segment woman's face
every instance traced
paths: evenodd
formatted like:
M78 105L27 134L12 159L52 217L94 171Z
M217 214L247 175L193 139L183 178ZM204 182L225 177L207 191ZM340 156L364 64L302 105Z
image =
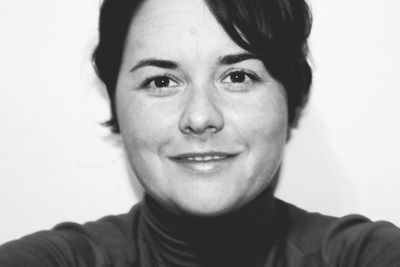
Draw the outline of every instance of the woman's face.
M147 192L172 211L182 211L198 215L216 215L237 209L251 200L268 186L280 163L286 141L287 125L287 108L284 88L269 75L262 62L232 41L213 16L203 0L147 0L136 14L129 30L118 80L116 99L117 113L123 140L131 166Z

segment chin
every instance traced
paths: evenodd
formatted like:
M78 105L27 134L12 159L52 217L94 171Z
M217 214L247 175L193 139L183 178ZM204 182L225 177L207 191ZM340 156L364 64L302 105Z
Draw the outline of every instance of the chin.
M175 202L175 205L184 213L193 215L198 216L202 216L206 217L222 215L223 214L228 213L236 209L240 206L239 199L235 195L228 192L223 192L215 193L208 191L204 192L193 192L186 194L181 195L180 199Z
M213 206L208 204L200 205L187 205L180 207L180 208L183 213L201 217L213 217L225 214L230 212L231 210L230 206L226 207L222 207L219 205L215 205Z

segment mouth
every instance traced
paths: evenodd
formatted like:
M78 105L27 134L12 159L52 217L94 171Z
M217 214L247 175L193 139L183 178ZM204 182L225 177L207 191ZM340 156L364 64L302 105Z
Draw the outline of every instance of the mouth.
M174 160L179 161L200 162L206 162L224 160L235 156L236 154L225 153L221 152L209 152L205 153L190 153L180 154L171 158Z
M207 152L205 153L188 153L180 154L170 158L173 161L179 166L183 168L183 169L192 173L201 174L207 174L214 173L228 167L232 161L238 154L234 153L216 152Z

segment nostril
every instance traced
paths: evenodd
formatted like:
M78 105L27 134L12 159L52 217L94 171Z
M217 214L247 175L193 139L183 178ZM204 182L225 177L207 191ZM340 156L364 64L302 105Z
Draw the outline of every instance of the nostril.
M189 126L188 126L183 129L183 133L188 134L194 134L201 135L206 133L213 134L217 133L219 131L218 128L212 126L204 127L206 128L201 127L197 128L193 128Z
M192 106L190 109L183 111L179 123L179 127L182 133L187 134L198 134L196 135L207 133L214 134L220 131L224 126L224 117L222 113L218 108L214 107L208 107L205 109L194 109Z
M200 87L193 87L189 94L182 112L179 123L180 131L185 134L202 135L206 133L209 134L214 134L220 131L224 125L224 117L215 95L213 95L213 87L198 86Z

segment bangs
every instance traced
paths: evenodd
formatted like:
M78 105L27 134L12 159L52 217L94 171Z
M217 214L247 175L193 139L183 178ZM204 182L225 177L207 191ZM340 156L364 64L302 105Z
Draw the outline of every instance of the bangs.
M293 59L306 56L308 52L306 41L310 33L311 27L311 15L306 4L303 1L295 0L205 0L210 10L232 40L244 49L256 54L263 58L268 68L273 68L274 63L280 62L280 65L291 65Z
M210 10L225 31L231 38L234 42L244 49L255 54L262 60L265 67L272 77L282 84L286 91L288 106L289 123L292 128L296 127L302 111L308 101L312 77L312 72L307 60L308 52L307 40L311 31L312 19L310 11L307 4L304 0L205 0Z

